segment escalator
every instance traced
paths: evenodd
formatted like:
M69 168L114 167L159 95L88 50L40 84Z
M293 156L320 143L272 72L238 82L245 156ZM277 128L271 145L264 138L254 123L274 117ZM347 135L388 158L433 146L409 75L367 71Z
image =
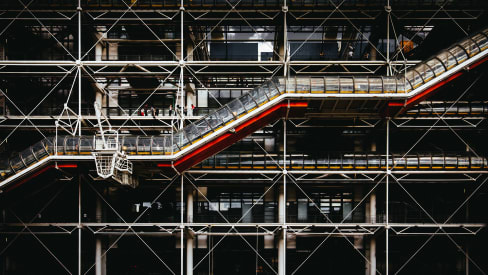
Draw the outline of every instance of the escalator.
M188 125L171 136L145 137L127 137L119 142L132 160L142 160L157 161L160 167L172 168L180 172L184 171L226 148L241 139L272 122L293 112L303 111L308 105L308 100L332 98L336 100L346 99L371 100L382 100L387 102L386 115L397 114L411 107L428 96L438 88L458 77L468 69L472 69L488 59L488 28L485 28L412 68L396 76L340 76L275 78L239 97L199 120ZM51 160L93 160L92 154L98 137L58 137L58 139L48 138L35 144L4 164L5 170L0 174L4 180L0 183L1 187L41 167Z

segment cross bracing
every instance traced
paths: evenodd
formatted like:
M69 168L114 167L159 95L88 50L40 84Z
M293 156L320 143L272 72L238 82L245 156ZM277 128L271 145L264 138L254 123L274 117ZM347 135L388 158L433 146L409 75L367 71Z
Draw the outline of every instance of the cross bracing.
M483 87L486 68L476 47L464 52L470 64L457 61L454 69L427 58L485 27L486 1L362 0L295 1L253 0L193 1L37 1L14 0L0 3L0 73L3 114L0 125L3 160L14 160L15 172L24 174L3 187L1 234L5 241L0 251L3 274L29 274L33 270L53 273L102 274L140 273L145 274L248 274L253 273L306 274L318 271L349 274L446 273L484 274L488 269L482 258L486 215L479 211L486 198L486 151L482 141L486 129ZM96 144L97 119L91 106L97 100L111 125L119 131L140 183L136 189L121 187L117 181L97 179L91 149L75 141ZM187 128L211 117L214 109L228 109L230 100L249 94L257 108L231 116L229 121L218 115L222 128L197 129L197 142L166 147L165 139L179 135L188 140ZM259 107L259 87L275 77L294 89L279 89L284 111L243 134L238 128L279 102L267 96L274 90L266 88L266 103ZM225 135L238 136L200 156L197 163L176 168L178 151L192 152ZM372 88L379 78L382 86L403 75L406 80L395 83L395 92L376 97ZM416 92L398 93L398 83L421 93L448 78L450 82L416 98ZM40 157L31 146L25 154L16 154L40 140L53 142ZM288 108L289 101L306 103L307 108ZM323 84L322 93L314 94L318 78ZM338 88L327 91L337 78Z

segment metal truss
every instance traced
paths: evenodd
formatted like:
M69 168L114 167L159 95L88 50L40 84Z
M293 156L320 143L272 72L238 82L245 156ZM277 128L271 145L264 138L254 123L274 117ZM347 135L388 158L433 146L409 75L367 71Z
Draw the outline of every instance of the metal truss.
M383 170L348 171L287 170L268 152L258 144L268 160L275 162L278 168L271 170L189 170L179 175L162 177L159 191L150 202L155 204L171 187L179 190L179 203L187 208L180 207L179 220L175 222L141 222L149 207L132 219L126 218L87 176L79 175L71 180L70 184L77 185L77 218L71 222L36 222L40 214L64 192L65 184L36 213L31 219L25 220L11 207L7 209L16 221L0 223L0 236L7 236L9 241L0 251L0 256L5 255L20 236L31 236L67 274L88 274L94 270L99 275L100 258L106 257L122 238L134 238L149 252L165 273L190 275L211 256L225 238L234 238L235 242L253 252L270 274L297 274L330 238L340 238L367 264L371 274L396 274L402 271L434 237L444 236L454 249L463 255L468 263L482 273L487 273L454 237L458 235L476 237L486 227L485 223L459 223L450 221L486 183L488 171L453 170L421 171L400 171L388 166ZM404 56L403 48L390 51L388 42L385 54L378 50L378 60L295 60L298 50L291 51L287 34L293 25L313 26L307 38L300 42L299 48L313 39L313 35L328 25L345 25L355 30L368 47L376 47L360 26L383 19L385 7L364 10L347 7L346 1L326 0L327 6L298 7L286 0L273 7L245 8L237 1L227 1L215 8L188 6L184 0L172 7L139 8L137 1L121 0L119 8L83 6L81 0L70 8L55 10L31 8L32 1L19 0L21 9L0 8L0 22L8 22L0 31L0 37L16 21L28 22L44 30L49 39L65 56L60 60L0 60L0 77L24 76L31 77L57 76L59 80L30 112L22 112L4 90L0 92L22 114L2 116L0 129L11 131L1 140L0 146L19 129L33 129L45 137L52 131L65 131L74 136L96 130L96 117L82 112L81 99L87 95L81 84L83 78L93 84L95 92L104 95L111 95L110 80L135 77L156 79L158 86L152 88L134 113L127 112L116 102L111 102L122 114L109 116L110 123L120 131L141 131L144 135L151 130L173 133L187 122L202 117L195 115L185 115L186 85L194 85L196 89L239 87L241 78L255 78L260 82L275 76L345 74L373 75L386 70L389 75L419 63ZM228 24L244 26L257 35L257 26L274 26L284 34L272 40L278 45L269 51L278 57L271 61L236 61L194 60L193 53L209 39L209 34ZM100 35L86 50L81 47L88 35L83 29L83 25L105 26L105 33L123 23L137 24L152 35L151 42L170 52L165 60L93 60L90 55L96 51L97 45L120 42ZM266 190L237 221L231 221L215 208L222 222L196 222L189 206L194 192L212 205L199 188L210 184L233 184L234 181L243 184L249 183L265 185ZM466 32L461 22L477 20L484 12L474 7L453 8L445 1L436 6L412 12L411 8L390 6L388 1L385 25L386 40L398 37L396 22L400 21L422 26L410 39L419 38L422 30L441 20L453 23L457 30ZM486 117L447 117L445 113L436 113L433 117L425 118L402 116L386 120L385 139L385 159L391 158L390 137L390 123L399 128L418 128L425 131L404 154L403 159L434 129L444 128L473 154L480 155L458 129L482 127ZM476 184L475 188L445 221L437 221L409 191L409 185L417 182L426 183L466 182ZM308 194L305 186L330 183L341 185L364 183L366 192L340 222L333 221ZM430 220L426 222L391 223L390 200L392 186L400 188ZM326 221L296 223L287 220L287 195L291 188L297 189ZM173 115L157 117L140 116L135 113L156 93L165 89L172 90L181 106ZM304 128L333 127L378 128L385 121L375 117L364 117L352 124L316 125L312 119L283 119L283 164L287 155L287 127ZM66 265L39 235L77 236L77 270ZM397 236L428 236L427 240L400 266L390 266L391 239ZM273 222L248 223L242 221L273 187L279 190L277 220ZM55 116L33 115L34 111L66 79L72 80L63 111ZM84 209L82 191L95 196L102 206L118 218L121 222L85 221L82 215ZM290 271L287 263L287 250L292 238L318 237L315 248ZM373 221L351 222L347 219L379 193L384 192L385 217L382 221L376 216ZM158 252L150 241L150 237L173 237L179 242L178 269ZM358 236L367 240L385 239L384 270L376 265L376 259L352 243ZM111 236L112 240L103 252L97 252L97 259L83 259L85 233L95 238ZM57 24L73 24L76 45L70 51L48 27ZM276 262L272 262L249 238L271 236L276 244ZM199 236L215 236L217 241L209 246L200 259L193 255L193 239ZM151 28L161 21L179 29L179 37L163 38ZM198 40L190 42L186 37L190 35L189 25L207 25L212 29ZM453 104L465 97L478 78ZM92 161L90 156L79 159ZM65 155L58 160L70 159Z

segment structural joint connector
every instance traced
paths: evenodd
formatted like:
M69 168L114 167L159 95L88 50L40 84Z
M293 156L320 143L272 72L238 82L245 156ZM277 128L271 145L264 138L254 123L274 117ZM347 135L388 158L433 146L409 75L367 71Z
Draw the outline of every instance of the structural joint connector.
M185 63L187 63L183 60L179 60L178 65L179 63L179 67L185 67Z
M185 7L184 6L180 6L179 10L181 11L185 11Z
M82 67L82 63L81 60L76 60L75 63L77 67Z
M385 6L385 11L389 13L393 10L392 9L390 5L386 5L388 6Z
M288 6L283 6L282 8L282 12L287 13L288 11Z
M77 9L78 12L81 12L83 10L81 6L78 6Z
M185 225L180 225L179 227L180 229L184 229L185 227Z
M392 173L393 172L389 169L386 170L387 175L391 175Z
M282 173L285 175L289 174L287 173L289 172L285 169L283 169Z
M283 229L287 229L287 225L282 225L281 228Z

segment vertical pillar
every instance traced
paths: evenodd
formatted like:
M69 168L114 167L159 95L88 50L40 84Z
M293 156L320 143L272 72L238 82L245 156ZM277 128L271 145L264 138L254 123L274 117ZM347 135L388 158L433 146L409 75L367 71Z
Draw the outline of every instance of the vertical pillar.
M369 222L372 223L376 223L376 193L373 191L370 195L369 212Z
M376 273L376 237L373 235L371 235L369 241L369 253L368 258L369 262L367 265L366 271L366 275L375 275ZM367 214L368 217L366 222L372 223L372 224L376 223L376 194L377 193L373 192L370 194L369 205L369 206Z
M82 39L81 30L81 19L82 13L81 0L78 0L78 5L77 9L78 17L78 58L76 62L76 63L78 67L78 135L81 136L81 127L82 123L81 108L81 102L82 98L81 93L82 92L81 77L82 70L81 69L81 37Z
M82 262L82 256L81 258L82 253L81 248L82 250L82 232L81 219L82 215L81 200L81 177L82 176L78 175L78 226L77 224L78 230L78 262L77 271L78 275L82 274L81 270Z
M386 210L385 225L385 235L386 239L385 252L385 264L386 268L385 273L387 275L389 274L389 179L391 172L389 165L389 145L390 147L389 140L389 124L390 120L391 119L387 118L386 125L386 195L385 206Z
M369 247L370 245L369 254L369 275L376 275L376 240L374 235L372 235L370 240Z
M287 142L286 141L286 118L283 122L283 184L279 190L278 201L278 208L279 222L282 227L282 235L278 237L278 243L277 247L278 253L278 275L286 275L286 240L287 236L286 229L286 180L287 176L286 163Z
M193 236L189 233L191 232L187 232L186 237L186 275L192 275L193 273L193 248L194 241ZM186 207L187 211L187 218L186 216L187 223L192 223L193 221L193 190L190 188L188 188L187 195Z
M96 236L95 239L95 275L105 275L106 273L106 258L104 254L102 238L100 236ZM97 196L96 205L96 211L95 216L97 224L102 222L102 203L101 199Z
M180 189L180 241L180 275L184 275L184 227L185 229L184 220L184 187L184 174L181 174Z

